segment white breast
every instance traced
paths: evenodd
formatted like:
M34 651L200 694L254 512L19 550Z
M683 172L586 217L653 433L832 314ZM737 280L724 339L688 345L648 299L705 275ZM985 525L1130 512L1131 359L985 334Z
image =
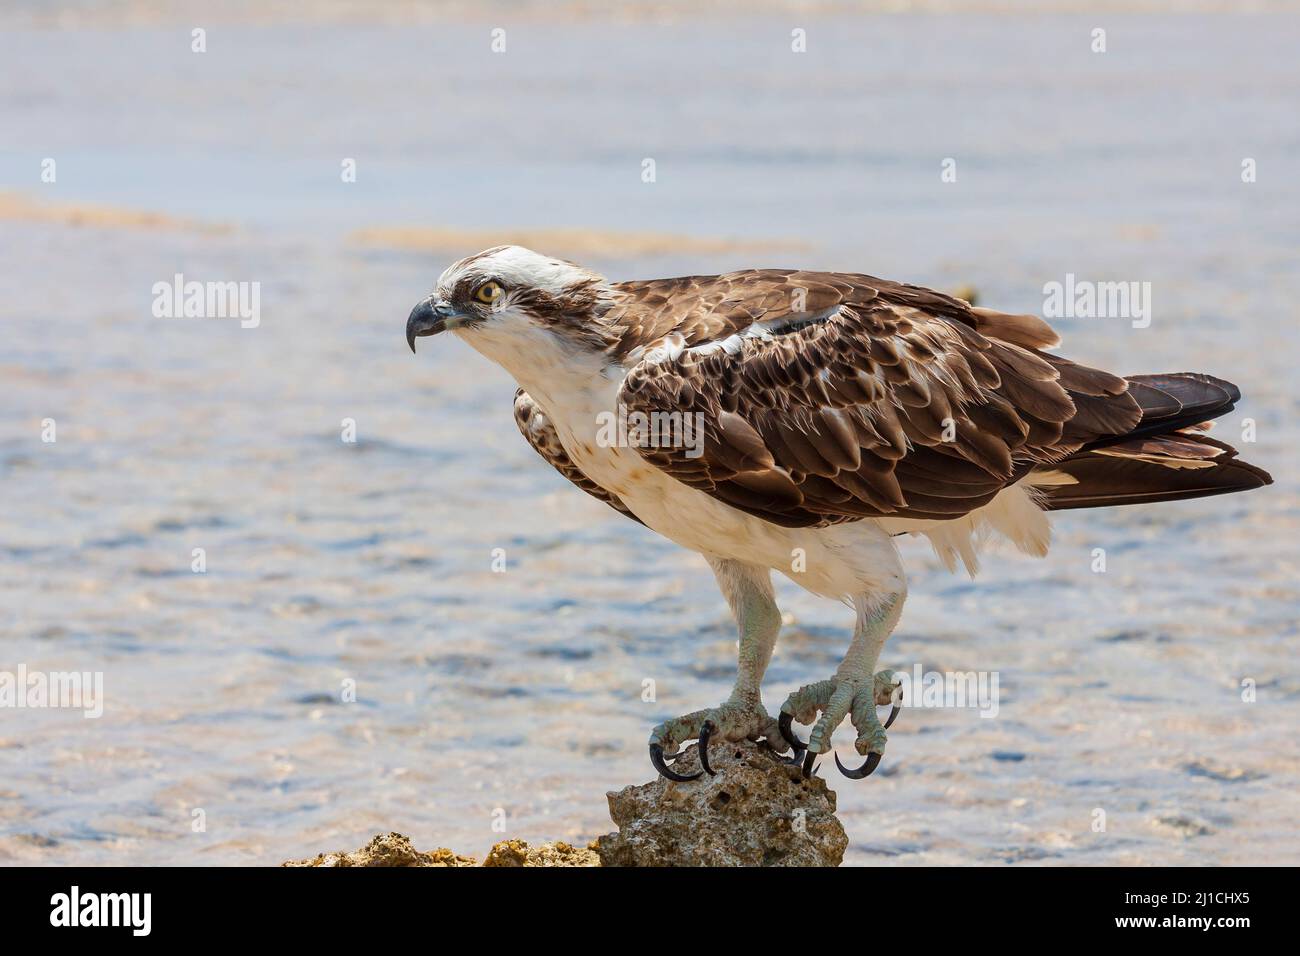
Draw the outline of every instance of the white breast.
M648 527L686 548L703 554L747 562L780 571L805 589L820 595L841 598L872 591L895 593L904 586L897 550L890 536L872 519L820 528L784 528L738 510L705 493L678 482L644 459L636 448L602 439L602 423L618 413L618 392L625 370L599 366L598 357L581 355L563 347L545 330L517 322L514 329L497 323L462 337L475 348L504 367L545 411L570 459L592 480L616 496Z
M898 579L896 550L889 538L872 520L824 528L784 528L733 508L704 492L682 484L645 460L635 448L611 446L601 431L602 414L617 415L617 381L603 380L600 386L558 394L548 412L569 457L590 478L620 498L627 507L649 527L682 546L702 554L744 561L778 570L811 592L836 598L874 587L896 588L903 583Z

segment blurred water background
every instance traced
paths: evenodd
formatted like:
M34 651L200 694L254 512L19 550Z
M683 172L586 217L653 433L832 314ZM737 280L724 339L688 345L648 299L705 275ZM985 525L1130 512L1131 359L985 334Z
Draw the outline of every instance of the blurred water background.
M1300 20L1291 11L1078 15L1062 4L986 6L971 14L875 15L838 8L626 6L612 19L593 7L326 5L271 16L254 8L78 3L10 5L0 16L0 391L0 669L103 671L107 703L98 721L69 710L0 709L0 863L260 864L358 845L380 830L478 855L505 836L583 842L610 829L603 792L651 777L644 741L654 722L722 700L734 676L734 627L704 563L573 490L521 441L511 419L512 382L457 341L437 340L412 357L402 339L406 314L451 260L516 237L624 279L768 265L848 269L950 289L974 285L983 305L1037 313L1045 282L1078 277L1152 282L1154 321L1144 330L1117 319L1059 320L1068 356L1124 372L1207 370L1240 383L1247 397L1216 434L1239 445L1245 418L1258 427L1245 456L1273 472L1278 484L1250 495L1058 517L1055 550L1042 562L995 552L976 583L941 570L922 542L905 542L912 592L886 664L1000 673L999 716L968 710L908 710L894 727L885 764L868 782L831 777L851 840L847 863L1300 864L1297 633L1297 250L1300 246ZM780 581L788 621L765 685L769 709L800 684L829 675L846 646L852 615ZM261 283L261 321L154 318L151 288L174 276ZM191 53L192 28L206 29L206 53ZM191 573L192 549L206 550L207 573ZM1090 51L1096 26L1107 29L1107 53ZM940 182L943 159L956 159L957 182ZM806 29L807 53L791 52L793 29ZM1242 183L1242 159L1257 161L1258 181ZM57 443L40 441L45 418L57 422ZM1093 548L1106 548L1107 572L1093 572ZM41 182L43 159L56 160L57 181Z

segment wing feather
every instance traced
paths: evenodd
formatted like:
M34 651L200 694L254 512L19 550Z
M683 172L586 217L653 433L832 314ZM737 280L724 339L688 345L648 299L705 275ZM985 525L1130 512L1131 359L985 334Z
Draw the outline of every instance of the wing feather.
M520 388L515 392L514 407L515 421L521 433L535 451L564 477L583 491L596 498L633 520L640 521L624 504L619 498L586 476L568 456L550 420L527 392Z
M1124 379L1039 351L1057 343L1056 334L1039 318L977 310L943 293L858 275L753 269L728 275L621 284L610 322L621 331L617 355L628 369L618 396L629 412L697 414L704 425L703 454L689 458L686 449L640 447L640 455L682 482L779 525L825 525L874 515L952 519L987 503L1034 467L1062 459L1089 443L1131 430L1143 416ZM1168 394L1170 408L1197 407L1184 397L1217 391L1215 384L1151 381L1145 387L1156 400ZM680 336L681 348L657 348L670 337Z

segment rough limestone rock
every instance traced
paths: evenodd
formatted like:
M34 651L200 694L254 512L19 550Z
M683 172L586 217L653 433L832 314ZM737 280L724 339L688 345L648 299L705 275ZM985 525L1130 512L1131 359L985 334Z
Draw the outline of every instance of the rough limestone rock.
M599 838L594 846L603 866L839 866L849 839L835 815L836 797L821 778L803 779L797 767L784 764L764 744L744 743L711 745L708 759L717 776L704 775L692 782L680 783L658 778L650 783L607 794L611 816L620 831ZM700 770L695 746L690 746L671 766L677 772L687 774Z
M317 855L311 859L285 862L282 866L439 867L710 866L839 866L849 840L835 815L836 797L819 776L805 781L797 767L785 764L764 745L744 742L727 745L716 743L710 748L710 763L717 774L681 784L657 777L652 782L607 794L611 817L620 830L601 837L586 850L559 841L532 847L522 839L496 843L482 863L442 847L431 852L417 851L406 836L397 833L375 836L362 850ZM690 746L672 765L681 774L700 770L696 747Z
M472 867L480 865L473 857L461 856L446 848L440 848L430 852L417 851L406 836L391 831L386 835L377 835L364 847L357 851L320 854L311 859L283 862L283 867ZM522 840L509 840L495 845L481 865L485 867L554 867L599 866L600 862L595 850L577 848L563 842L545 843L533 848Z
M478 865L473 858L461 856L446 848L440 848L428 853L415 850L407 836L394 832L383 835L377 835L364 847L356 851L319 854L313 859L283 862L282 867L455 867Z
M485 867L581 867L601 865L599 857L593 849L575 847L563 842L545 843L533 848L523 840L510 840L495 844L482 864Z

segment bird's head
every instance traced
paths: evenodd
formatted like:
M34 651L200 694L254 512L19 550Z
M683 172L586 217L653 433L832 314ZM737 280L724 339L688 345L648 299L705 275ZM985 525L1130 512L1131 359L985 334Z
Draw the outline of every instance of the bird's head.
M514 372L520 363L544 359L549 353L603 353L609 346L608 333L602 320L611 300L611 289L603 277L567 261L542 255L519 246L498 246L460 260L442 272L434 292L415 306L406 323L406 338L414 353L416 338L451 330L481 353Z

